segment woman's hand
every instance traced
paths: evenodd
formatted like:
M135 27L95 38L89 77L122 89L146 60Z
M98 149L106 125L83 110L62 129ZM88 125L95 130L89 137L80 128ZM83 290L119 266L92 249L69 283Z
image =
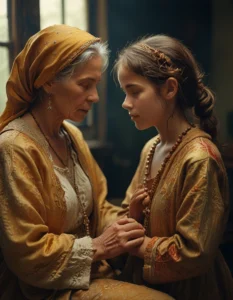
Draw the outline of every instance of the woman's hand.
M93 240L93 247L95 252L93 258L94 262L96 260L107 259L115 257L123 253L128 252L135 248L140 246L143 242L144 238L145 230L142 225L137 222L131 218L122 218L117 221L110 226L98 237Z
M129 217L130 217L138 221L138 222L142 222L143 218L143 211L145 208L145 207L149 205L150 199L149 195L148 194L142 186L143 185L140 185L133 195L130 201L129 208Z

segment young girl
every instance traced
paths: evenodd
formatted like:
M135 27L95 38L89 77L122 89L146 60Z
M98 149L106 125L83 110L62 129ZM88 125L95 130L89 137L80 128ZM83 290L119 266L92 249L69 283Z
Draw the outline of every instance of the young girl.
M122 205L131 217L144 224L146 231L146 236L142 245L135 250L131 251L123 274L132 274L132 281L136 283L143 283L155 288L165 291L177 299L197 300L202 299L228 300L233 299L233 286L231 274L218 248L226 223L228 212L228 186L226 173L220 153L217 146L217 121L213 113L214 103L214 97L212 93L203 82L203 75L190 51L178 40L164 35L157 35L139 41L122 50L116 63L115 67L120 85L126 95L123 106L128 112L137 129L142 130L155 126L159 134L148 142L142 151L141 158L137 171L128 189Z

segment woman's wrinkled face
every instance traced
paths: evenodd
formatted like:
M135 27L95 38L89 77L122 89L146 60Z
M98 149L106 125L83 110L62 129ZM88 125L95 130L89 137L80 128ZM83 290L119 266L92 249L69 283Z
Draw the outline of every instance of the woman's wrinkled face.
M118 70L118 80L126 96L124 101L122 107L127 110L131 118L134 122L137 129L142 130L147 129L151 127L160 127L166 118L165 117L165 110L163 104L163 100L159 95L158 90L154 84L144 77L133 72L126 67L121 65Z
M70 78L59 81L54 81L51 85L50 91L53 110L55 108L59 118L65 119L69 119L76 122L81 122L92 108L92 104L98 102L99 100L97 89L97 86L100 81L102 73L102 58L99 56L95 56L87 62L83 64L79 65L73 74Z

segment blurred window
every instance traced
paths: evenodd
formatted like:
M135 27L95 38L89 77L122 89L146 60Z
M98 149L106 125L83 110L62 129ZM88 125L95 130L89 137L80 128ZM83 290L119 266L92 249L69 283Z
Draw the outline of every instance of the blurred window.
M3 110L5 105L6 99L6 89L5 87L7 79L9 75L9 63L10 53L11 43L10 39L9 22L8 17L7 0L1 0L0 3L0 114Z
M58 24L66 24L77 27L84 30L88 30L88 9L87 5L88 1L86 0L49 0L51 1L45 0L40 0L40 28L42 29L51 25Z

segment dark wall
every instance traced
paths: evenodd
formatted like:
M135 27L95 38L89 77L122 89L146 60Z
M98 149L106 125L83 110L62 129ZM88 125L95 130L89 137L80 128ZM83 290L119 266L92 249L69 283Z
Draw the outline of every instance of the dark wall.
M124 95L114 81L112 74L110 74L117 52L129 42L145 35L162 33L170 35L182 40L186 45L192 49L196 57L207 73L210 71L211 44L211 0L143 0L108 0L108 30L109 36L108 40L111 51L110 65L109 69L107 107L108 129L108 140L112 146L112 159L108 159L104 167L104 171L107 177L109 186L109 197L123 197L126 189L135 171L139 158L141 150L146 141L156 133L155 129L151 129L143 132L138 131L130 120L127 112L122 109L121 105L124 99Z

